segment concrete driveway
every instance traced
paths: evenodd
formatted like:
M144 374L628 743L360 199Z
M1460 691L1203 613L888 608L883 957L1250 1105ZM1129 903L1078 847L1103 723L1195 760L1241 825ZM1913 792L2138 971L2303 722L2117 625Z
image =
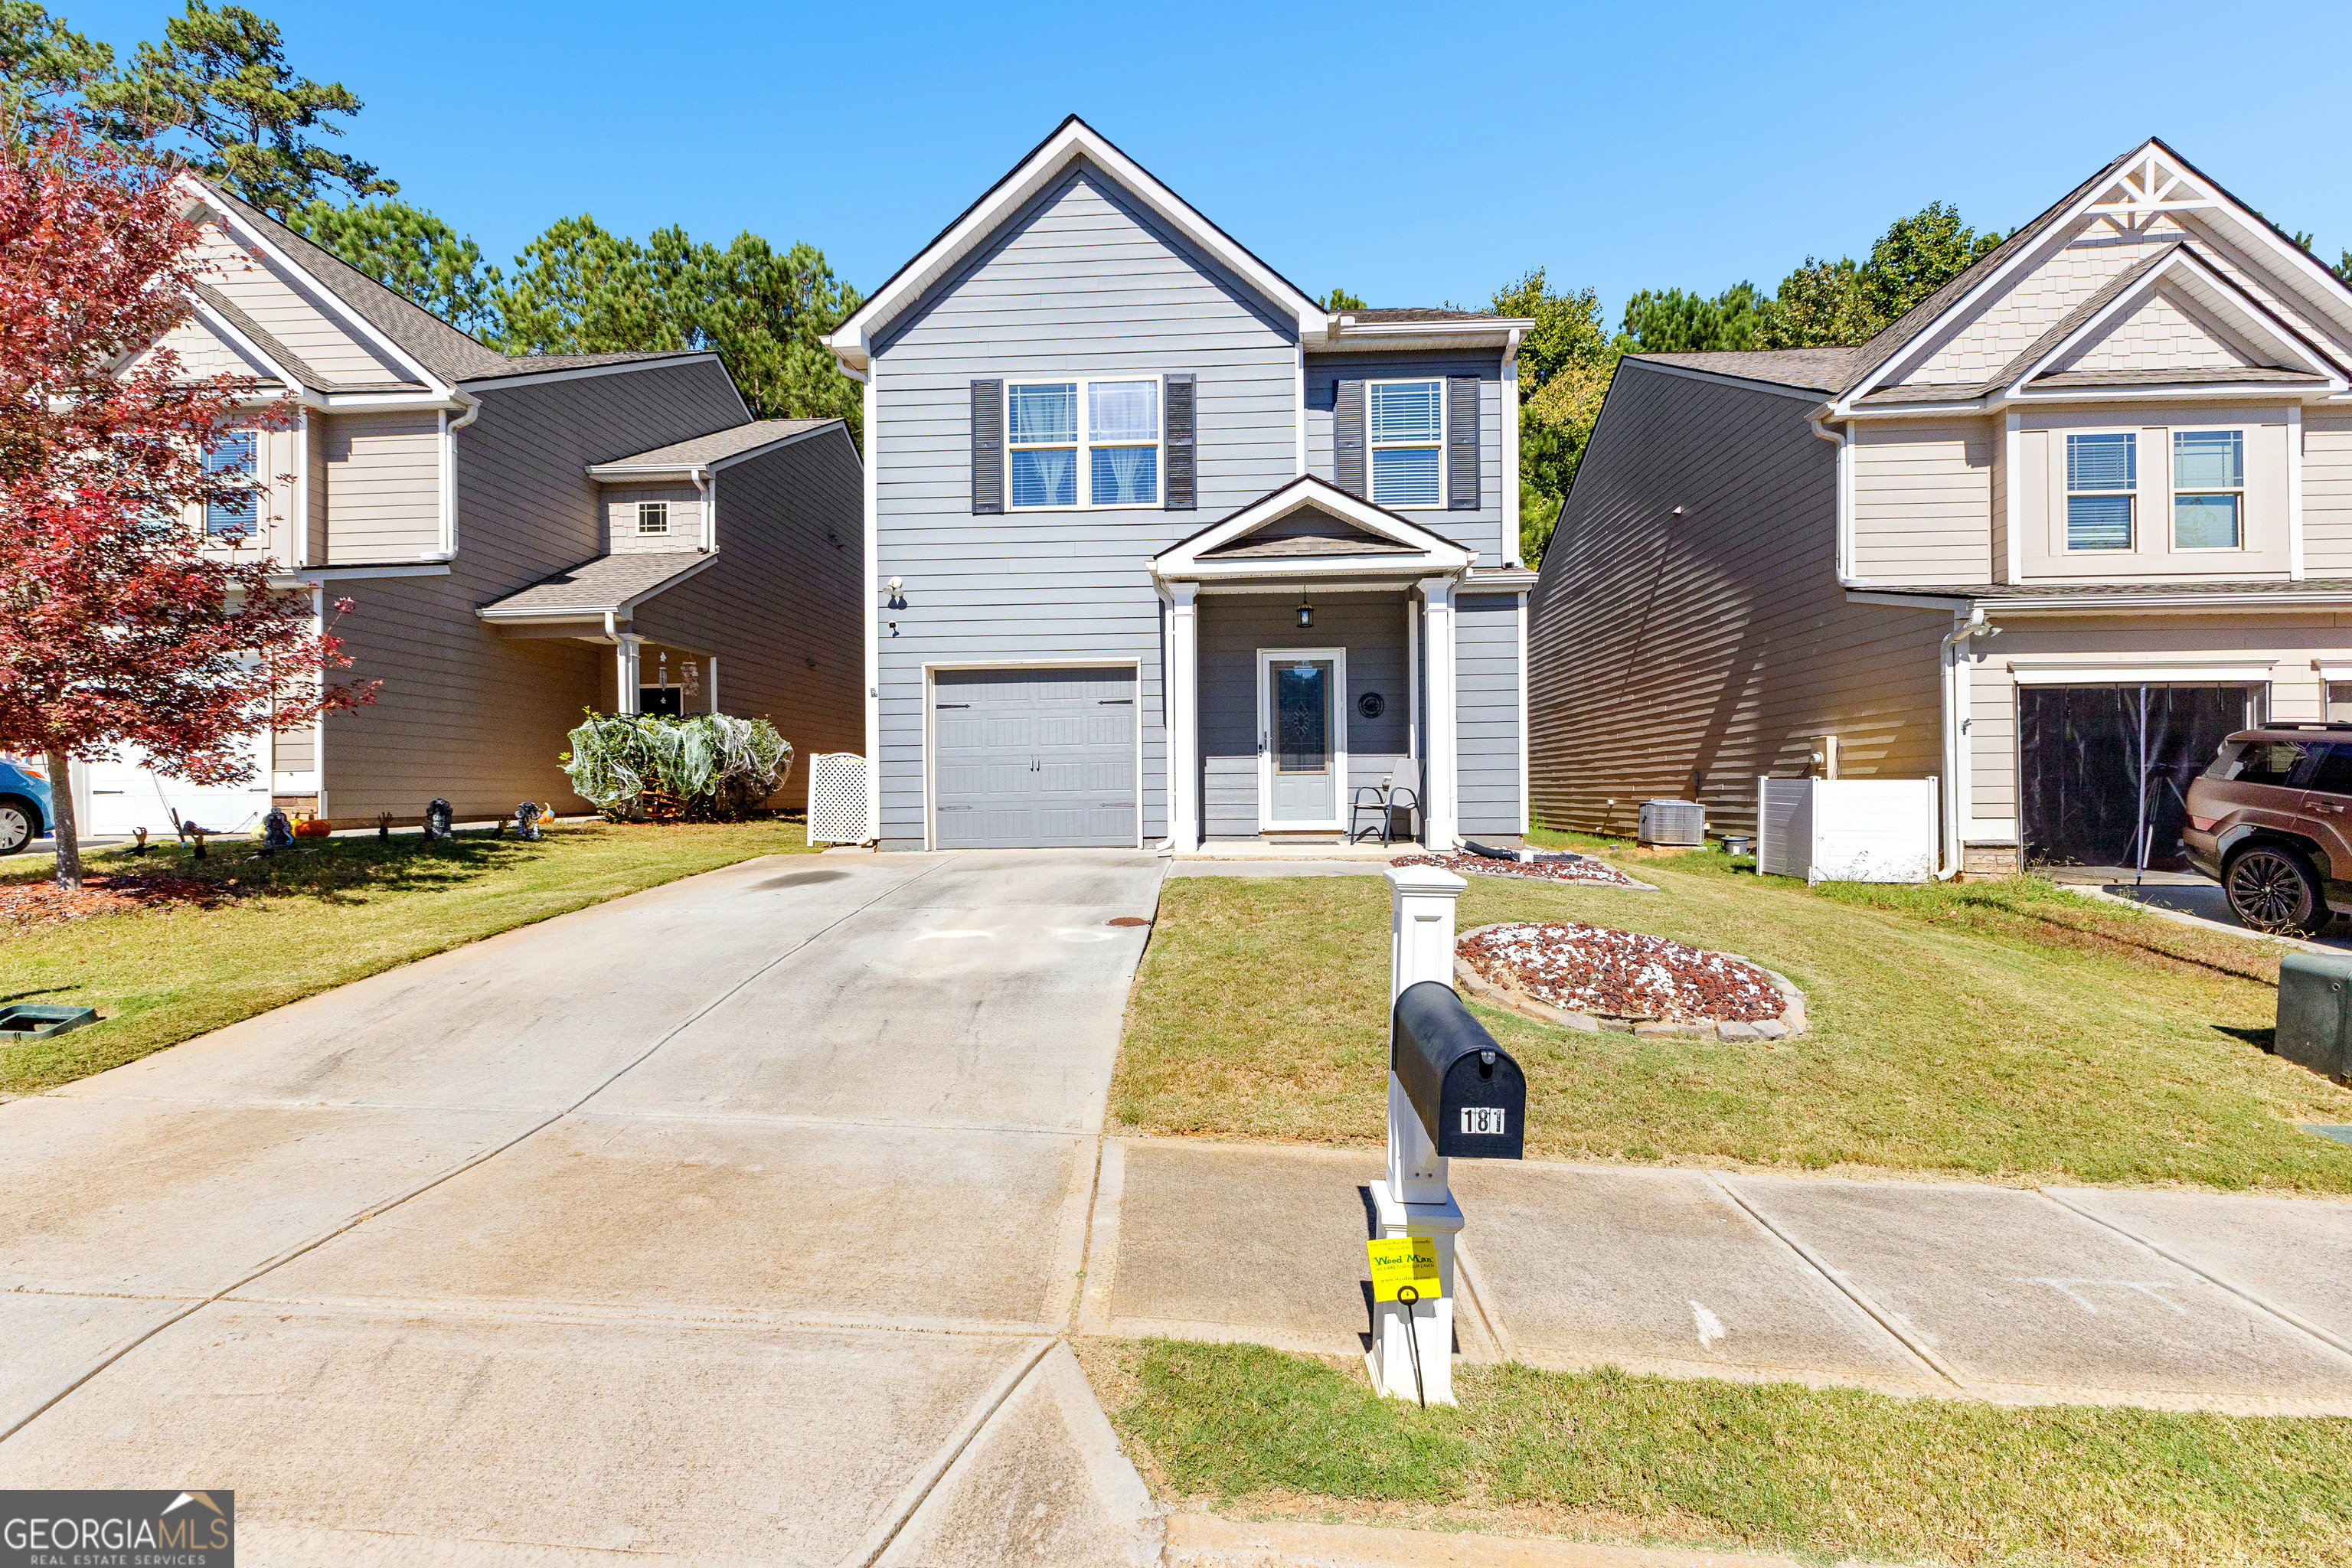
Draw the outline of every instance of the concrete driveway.
M839 856L754 861L509 933L298 1004L61 1090L0 1108L0 1487L233 1487L244 1561L604 1563L619 1552L712 1564L1152 1560L1148 1500L1057 1337L1072 1321L1119 1019L1146 931L1108 921L1153 913L1161 869L1149 855Z

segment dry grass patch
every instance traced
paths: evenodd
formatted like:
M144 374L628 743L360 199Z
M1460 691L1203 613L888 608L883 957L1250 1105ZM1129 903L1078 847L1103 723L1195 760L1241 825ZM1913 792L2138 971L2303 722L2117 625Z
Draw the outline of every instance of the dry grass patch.
M1460 925L1565 919L1634 931L1746 956L1790 976L1807 996L1810 1033L1769 1045L1582 1035L1486 1008L1479 1015L1528 1070L1528 1155L1548 1159L1703 1163L1817 1169L1854 1166L2017 1181L2055 1179L2352 1192L2352 1150L2296 1130L2297 1121L2352 1121L2352 1094L2264 1053L2275 1010L2277 948L2093 901L2037 882L1914 889L1820 888L1731 872L1720 854L1648 859L1640 868L1657 894L1473 877L1460 905ZM1131 1130L1200 1136L1373 1144L1383 1135L1388 897L1377 878L1172 879L1134 992L1113 1100L1114 1114Z

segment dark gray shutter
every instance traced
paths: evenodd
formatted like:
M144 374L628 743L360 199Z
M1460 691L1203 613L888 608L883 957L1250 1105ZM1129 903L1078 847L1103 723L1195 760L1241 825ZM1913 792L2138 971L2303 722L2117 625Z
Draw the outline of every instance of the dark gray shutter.
M1447 379L1448 510L1476 510L1480 503L1480 459L1479 438L1481 384L1477 376L1452 376Z
M1163 506L1167 510L1194 510L1197 505L1196 425L1196 386L1193 374L1171 374L1164 376L1166 467Z
M1338 382L1333 414L1333 484L1342 489L1360 498L1368 497L1366 432L1366 384L1361 380Z
M1000 379L975 379L971 382L971 513L976 514L1001 514L1004 511L1003 408L1003 382Z

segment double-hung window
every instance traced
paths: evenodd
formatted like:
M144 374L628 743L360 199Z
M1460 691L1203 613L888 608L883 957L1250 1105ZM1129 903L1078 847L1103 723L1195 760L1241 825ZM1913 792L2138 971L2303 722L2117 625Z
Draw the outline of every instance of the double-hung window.
M1130 376L1007 383L1006 391L1007 500L1010 510L1155 507L1160 505L1162 420L1160 379Z
M2130 551L2133 547L2136 484L2136 436L2131 433L2080 433L2066 437L2066 548L2070 551Z
M2235 549L2242 542L2243 456L2242 432L2236 430L2175 431L2173 437L2173 547L2177 550Z
M1444 505L1444 379L1370 383L1367 386L1370 500L1392 508L1437 508Z
M636 531L640 536L656 535L667 535L670 531L669 503L666 500L639 501L636 510Z
M205 450L205 464L207 473L233 484L241 478L246 487L238 493L215 496L205 506L205 531L207 537L238 536L248 540L258 532L257 494L252 487L257 469L257 438L256 431L228 431L217 435Z

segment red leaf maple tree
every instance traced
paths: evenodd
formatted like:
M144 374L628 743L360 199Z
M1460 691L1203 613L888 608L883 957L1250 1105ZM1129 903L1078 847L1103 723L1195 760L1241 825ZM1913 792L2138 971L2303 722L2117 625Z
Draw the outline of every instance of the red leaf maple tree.
M194 287L206 273L187 190L152 153L89 140L72 121L0 165L0 749L45 754L54 798L58 885L78 889L82 875L71 802L71 763L134 745L157 772L210 784L250 777L249 737L309 725L323 711L372 700L374 687L332 683L328 672L350 665L337 640L315 622L308 587L290 593L268 556L205 540L196 519L209 501L250 504L259 530L268 490L250 476L208 470L205 454L224 430L280 427L291 416L284 388L232 375L194 376L163 340L194 315Z

